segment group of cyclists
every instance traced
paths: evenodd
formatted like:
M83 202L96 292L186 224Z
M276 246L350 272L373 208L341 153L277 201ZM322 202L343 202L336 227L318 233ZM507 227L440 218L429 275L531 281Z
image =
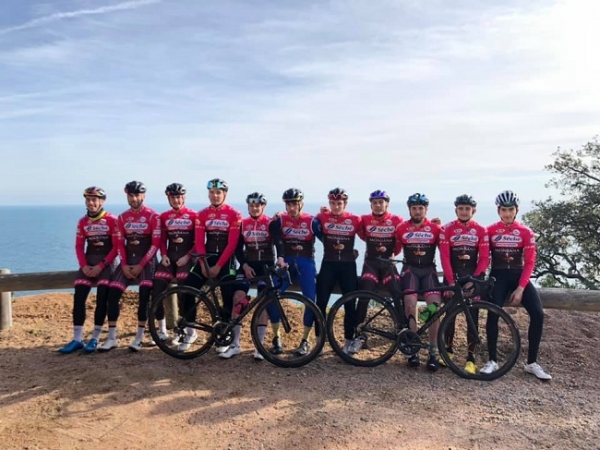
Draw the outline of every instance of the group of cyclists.
M171 281L199 288L210 278L235 279L235 283L223 285L224 315L235 318L248 301L249 279L262 275L266 265L289 265L293 282L299 285L303 294L317 304L325 317L330 297L337 284L343 294L358 290L376 290L380 285L403 298L402 308L412 331L417 331L417 297L413 291L428 290L423 299L429 305L443 302L436 266L436 252L439 252L445 283L452 284L462 276L485 277L491 262L491 274L497 281L488 300L501 307L508 296L512 306L522 305L530 316L528 357L523 370L543 380L552 379L537 362L543 326L543 310L537 291L530 281L537 256L533 231L515 219L519 210L519 197L512 191L501 192L495 200L500 220L486 228L474 220L477 204L471 195L459 195L455 201L456 220L442 226L439 220L427 218L429 199L419 192L409 196L406 202L409 216L407 220L388 211L390 196L379 189L369 195L371 214L357 215L347 211L348 193L339 187L328 192L328 204L315 216L304 212L304 194L300 189L290 188L282 193L285 210L271 218L265 215L267 200L263 194L255 191L246 197L249 215L243 218L241 213L226 203L229 184L218 178L207 182L209 206L196 213L185 206L186 188L178 183L167 185L165 192L171 209L160 214L144 205L146 186L138 181L131 181L124 186L130 208L117 217L103 210L106 191L94 186L83 190L87 212L77 223L76 252L80 268L75 283L73 315L73 340L58 350L62 353L108 351L118 346L116 331L121 294L133 282L139 283L138 328L129 348L138 352L142 348L150 300L165 291ZM356 333L356 325L364 315L367 304L346 308L344 319L344 353L357 354L365 343ZM467 359L465 372L490 374L499 368L496 359L497 318L487 320L489 360L479 369L471 353ZM87 296L93 286L98 286L92 337L85 344L83 338ZM429 329L429 355L426 362L427 369L433 372L445 363L438 356L437 337L438 327L436 323ZM309 310L303 316L303 335L294 352L302 356L309 351L314 319ZM231 345L217 348L220 357L227 359L241 353L240 339L241 327L237 325ZM355 241L357 236L367 244L361 275L357 277ZM197 338L194 328L186 328L183 338L174 343L180 351L187 351ZM394 284L385 260L401 254L403 265ZM158 309L156 316L161 340L169 340L164 311ZM280 353L285 350L276 323L271 323L274 333L271 352ZM317 274L315 259L315 240L323 244L323 259ZM259 337L263 341L269 324L267 316L259 328ZM108 322L108 337L101 346L99 340L106 318ZM410 367L420 367L419 355L414 355L406 361ZM206 267L195 260L195 254L209 255ZM446 336L446 349L452 354L453 335ZM183 298L185 311L189 310L194 297ZM263 359L256 351L253 358Z

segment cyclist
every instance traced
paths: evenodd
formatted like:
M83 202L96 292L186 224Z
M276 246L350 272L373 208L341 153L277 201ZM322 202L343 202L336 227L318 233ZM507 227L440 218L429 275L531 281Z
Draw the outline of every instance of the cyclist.
M402 269L402 287L404 294L405 313L411 330L416 332L417 328L416 318L418 297L409 291L432 289L423 295L427 304L440 304L441 298L440 292L435 290L439 285L435 261L435 254L443 228L430 220L426 217L429 201L425 194L416 193L408 197L407 204L409 210L410 218L399 225L396 230L396 239L403 249L405 263ZM437 320L429 329L429 356L426 368L431 371L436 371L439 367L437 360L437 332L439 328L439 323ZM413 355L408 360L408 366L417 367L421 364L418 355Z
M74 284L73 321L73 340L59 349L59 353L68 354L83 348L86 352L91 353L96 350L106 315L107 309L107 297L114 261L117 255L117 220L115 216L105 211L103 207L106 197L105 191L99 187L93 186L85 189L83 195L87 211L86 215L78 221L75 242L75 247L79 268L78 274ZM83 341L83 327L86 316L86 308L85 304L90 291L93 285L97 285L96 304L94 318L94 329L92 337L84 346Z
M282 253L277 223L263 213L268 199L260 192L254 192L245 197L248 208L249 216L243 219L241 225L241 232L235 255L239 265L237 273L233 303L232 319L237 318L241 312L248 304L249 300L247 294L252 284L246 280L255 277L265 275L265 266L272 266L275 258L274 245L277 245L277 255ZM241 353L240 344L241 324L233 327L234 339L229 349L218 356L228 359ZM262 343L266 333L268 315L265 313L261 316L258 330L259 338ZM257 287L258 294L266 287L266 283L262 280ZM263 356L255 349L254 360L264 360ZM277 260L278 265L284 265L283 257L278 256Z
M486 228L472 219L476 211L477 202L470 195L464 194L457 197L454 202L457 219L444 226L444 232L440 237L440 250L442 267L446 284L453 285L456 279L464 276L483 277L489 264L489 241ZM473 353L475 348L472 336L468 333L468 355L464 370L470 374L476 374L477 370ZM454 335L455 324L452 322L445 337L445 344L449 355L454 353L452 348ZM471 313L476 324L478 320L478 309ZM438 359L439 364L445 366L444 360Z
M207 187L210 205L198 212L195 227L195 252L202 255L209 253L217 256L207 257L208 273L204 272L204 268L199 261L193 266L185 281L185 284L200 289L208 278L217 278L224 281L235 272L233 258L240 234L240 227L242 219L241 213L225 203L228 192L228 182L218 178L208 180ZM232 310L232 290L230 286L224 286L221 291L224 302L223 318L228 321ZM181 351L186 351L197 338L194 328L188 327L184 337L178 348ZM196 312L194 306L194 296L185 295L184 300L184 307L189 315L188 320L194 321ZM229 347L217 347L218 354L226 351Z
M315 282L316 270L314 255L315 238L322 240L322 231L318 221L311 215L302 211L304 204L304 194L300 189L290 188L283 192L282 199L285 204L286 212L274 218L281 237L282 245L282 253L278 254L283 257L285 263L291 266L290 274L293 282L300 284L302 294L314 302L316 293L316 286ZM306 355L309 351L309 336L314 323L313 312L305 311L303 318L304 332L299 346L294 352L299 355ZM274 331L273 347L271 351L275 354L283 353L283 348L279 333L279 321L271 320ZM287 286L283 285L281 290L285 290Z
M354 244L356 235L363 227L361 217L345 211L348 201L348 194L344 189L337 187L328 192L329 206L329 211L320 212L317 217L323 231L323 241L324 251L323 258L317 278L317 304L326 318L326 310L332 291L338 283L343 294L358 290L358 280ZM356 321L354 307L346 308L352 304L346 304L344 318L344 334L345 338L344 351L348 354L354 335Z
M121 261L110 284L108 296L108 309L109 335L107 341L97 350L108 351L118 346L116 335L116 325L119 314L119 304L123 291L134 281L139 281L139 298L137 315L138 325L136 336L128 347L133 351L139 351L142 345L152 287L152 283L156 261L156 253L160 244L161 229L159 215L152 209L143 205L146 191L146 186L141 181L130 181L124 188L130 208L118 216L119 233L118 246L118 253Z
M359 286L361 290L375 291L379 284L385 286L395 298L395 286L389 273L389 265L376 260L377 257L390 258L401 252L395 233L396 227L403 221L401 217L388 212L390 197L384 190L375 190L368 196L372 213L361 216L362 226L358 233L359 237L366 242L366 251ZM359 336L352 341L347 353L355 354L361 349L365 341L364 336ZM362 302L357 305L357 325L365 319L368 303ZM400 279L399 275L395 275L398 283ZM397 308L401 306L396 304Z
M529 346L527 361L524 367L525 372L532 374L542 380L551 380L551 376L543 370L537 362L537 358L543 330L543 308L537 291L530 281L534 269L536 258L536 250L535 237L532 230L516 220L520 201L518 196L513 191L507 190L500 193L495 200L499 216L501 220L487 228L490 239L492 265L490 275L496 278L491 300L495 304L502 307L506 298L510 293L510 306L522 305L526 310L530 318L528 333ZM494 315L488 318L486 328L488 335L489 355L490 359L479 372L486 374L491 373L498 369L497 354L498 317Z
M186 194L186 189L181 183L172 183L166 187L165 192L171 209L160 214L161 232L161 239L160 246L161 260L157 267L154 278L152 295L154 299L164 292L173 278L177 279L179 284L185 280L193 264L191 255L194 250L194 234L196 215L195 211L185 206ZM161 340L166 341L168 336L162 303L156 312L159 328L158 334Z

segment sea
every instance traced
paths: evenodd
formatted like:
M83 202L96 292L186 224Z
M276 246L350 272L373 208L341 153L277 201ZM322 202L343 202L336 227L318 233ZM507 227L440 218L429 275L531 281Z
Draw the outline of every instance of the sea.
M9 269L12 274L75 270L77 265L74 247L77 221L85 214L84 204L80 206L75 205L37 206L0 206L0 269ZM455 219L454 207L451 203L447 205L431 205L428 212L428 218L439 217L444 224ZM488 225L498 220L496 209L494 205L478 207L475 219L483 225ZM363 204L349 205L348 210L356 214L370 213L369 202ZM358 265L359 272L362 264L365 246L361 239L356 239L356 247L359 252ZM107 205L107 210L117 215L126 210L128 205ZM283 204L267 205L266 213L270 215L283 210ZM315 215L319 210L321 204L305 204L304 211ZM322 245L317 241L315 255L318 270L322 257ZM170 208L166 204L147 204L158 212L162 212ZM390 207L391 212L407 217L406 206L397 210ZM231 204L246 216L247 208L245 204ZM30 295L44 291L23 291L12 294L15 296ZM198 211L207 205L188 203L188 207Z

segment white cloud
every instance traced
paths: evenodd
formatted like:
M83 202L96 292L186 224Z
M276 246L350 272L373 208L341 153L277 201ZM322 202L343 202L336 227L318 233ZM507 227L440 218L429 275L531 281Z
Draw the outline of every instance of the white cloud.
M129 2L62 13L52 13L1 29L0 35L23 30L0 42L0 64L7 66L0 76L0 121L0 140L21 152L53 151L65 167L79 167L95 154L94 171L77 171L70 183L56 176L56 189L71 190L96 173L106 173L116 190L135 174L154 187L179 179L201 192L206 179L221 175L243 192L261 188L272 198L290 184L300 185L316 197L338 183L353 191L367 193L375 187L398 186L398 196L419 189L452 197L448 190L463 186L490 195L512 183L517 190L543 194L544 168L556 147L578 147L598 133L600 93L595 87L600 71L591 42L600 42L598 7L584 2L547 2L493 6L475 2L451 8L437 2L381 2L376 5L359 1L284 4L229 2L216 4L182 0L178 2ZM17 173L39 173L38 169L8 162ZM0 192L12 189L0 180ZM104 14L128 10L127 14Z

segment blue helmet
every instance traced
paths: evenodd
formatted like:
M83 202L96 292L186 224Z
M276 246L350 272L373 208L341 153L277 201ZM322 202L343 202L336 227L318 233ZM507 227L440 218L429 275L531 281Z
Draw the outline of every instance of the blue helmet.
M429 201L426 195L425 194L415 193L408 197L407 204L408 207L415 205L422 205L426 207L429 205Z

